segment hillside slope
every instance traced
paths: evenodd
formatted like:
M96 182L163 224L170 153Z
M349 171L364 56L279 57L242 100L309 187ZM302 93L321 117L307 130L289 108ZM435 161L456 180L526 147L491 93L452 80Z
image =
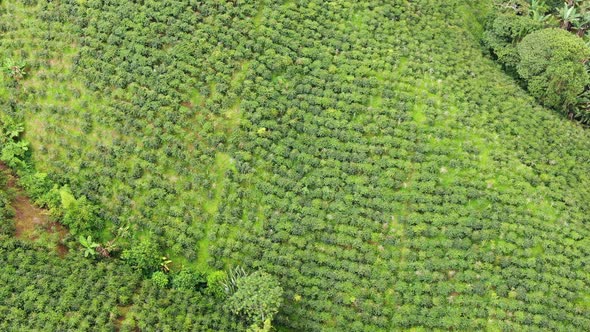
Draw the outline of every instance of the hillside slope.
M483 54L475 37L471 7L463 1L329 1L315 0L238 2L167 0L132 3L100 1L55 1L30 7L4 2L0 56L21 57L31 65L30 76L17 88L5 82L0 90L3 111L24 119L36 167L101 206L101 216L110 225L131 225L137 238L153 237L176 261L210 270L236 264L278 275L287 295L277 324L297 330L370 331L416 328L470 330L590 330L590 237L588 202L590 195L590 135L584 129L539 106Z

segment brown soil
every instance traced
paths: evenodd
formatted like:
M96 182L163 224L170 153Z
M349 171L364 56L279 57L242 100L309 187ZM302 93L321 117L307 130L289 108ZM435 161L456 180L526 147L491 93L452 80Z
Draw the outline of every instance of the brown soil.
M120 331L123 322L126 318L126 317L132 306L133 305L128 305L126 306L120 306L118 307L119 311L119 315L116 319L114 323L115 327L115 331ZM136 331L140 331L137 327L133 330Z
M50 219L48 211L34 205L21 188L17 184L17 180L8 167L4 163L0 163L0 171L8 175L7 189L11 189L15 192L15 196L12 202L12 205L15 211L15 229L16 227L15 238L34 240L39 237L38 233L39 229L49 233L55 233L59 234L59 241L56 247L58 254L62 257L67 254L68 248L61 243L69 231L60 224Z
M191 102L187 101L184 102L183 103L182 101L181 106L192 109L194 106Z

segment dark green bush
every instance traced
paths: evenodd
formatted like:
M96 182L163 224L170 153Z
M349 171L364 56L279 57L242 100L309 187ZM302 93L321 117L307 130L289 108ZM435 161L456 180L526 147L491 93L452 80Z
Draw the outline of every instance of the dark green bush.
M273 317L277 313L283 301L283 291L277 279L268 273L261 271L257 271L239 279L237 291L227 300L227 308L234 314L245 319L251 324L262 326L268 320L272 321Z
M217 298L223 298L226 293L224 284L227 280L227 273L224 271L215 271L207 275L207 293Z
M29 243L0 236L0 320L0 331L18 331L115 330L115 313L117 306L129 306L131 298L140 281L139 274L135 273L127 266L115 261L107 261L96 264L78 254L69 255L63 259L41 247L36 247Z
M154 284L161 288L165 288L167 287L169 283L169 279L168 275L161 271L157 271L152 274L151 279Z
M564 111L571 111L578 101L578 97L589 83L589 77L585 64L590 57L590 49L582 39L564 30L555 28L550 28L534 32L524 38L518 46L518 52L520 59L517 68L519 75L526 81L529 92L547 106L553 108Z
M484 34L483 40L485 45L490 48L492 52L497 58L500 63L510 70L515 70L520 61L520 57L518 52L517 45L525 36L532 32L543 28L543 24L527 16L522 16L511 13L500 13L489 25Z
M90 202L88 200L84 195L76 199L70 191L68 187L65 187L60 190L62 215L61 222L68 227L71 233L75 235L84 232L100 230L104 225L102 220L98 216L98 207Z
M145 275L149 275L159 269L161 260L160 251L156 243L149 239L144 239L142 240L137 240L131 244L130 248L123 250L121 257L127 264L142 271Z
M15 231L15 223L13 219L15 211L11 204L13 196L7 187L7 177L0 171L0 234L7 235L13 235Z
M172 286L176 289L195 290L202 286L206 284L205 276L201 273L188 268L184 268L173 276L172 282Z

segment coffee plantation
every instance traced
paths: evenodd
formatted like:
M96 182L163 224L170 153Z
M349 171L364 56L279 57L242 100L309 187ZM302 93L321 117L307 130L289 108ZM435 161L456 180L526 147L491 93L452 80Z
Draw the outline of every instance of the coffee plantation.
M117 331L416 331L586 331L590 329L590 132L585 127L583 100L587 87L588 46L575 25L549 17L553 4L524 1L428 0L259 0L28 1L4 0L0 2L0 141L2 166L7 169L0 177L0 329L10 331L48 330ZM22 190L50 221L35 226L30 237L17 236L21 208L15 205L15 190ZM537 58L549 48L558 64ZM554 44L540 44L550 34Z

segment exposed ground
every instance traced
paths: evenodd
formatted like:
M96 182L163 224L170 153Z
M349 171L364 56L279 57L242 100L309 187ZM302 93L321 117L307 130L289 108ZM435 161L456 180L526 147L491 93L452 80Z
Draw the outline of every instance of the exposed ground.
M52 220L48 210L39 207L34 204L22 189L17 185L17 178L5 164L0 163L0 171L5 172L8 176L7 189L12 189L15 193L12 205L15 211L15 216L14 218L16 231L15 236L20 239L37 240L43 233L54 234L58 234L58 240L55 247L58 254L62 257L67 254L68 248L63 244L63 240L68 232L66 228L60 224Z

